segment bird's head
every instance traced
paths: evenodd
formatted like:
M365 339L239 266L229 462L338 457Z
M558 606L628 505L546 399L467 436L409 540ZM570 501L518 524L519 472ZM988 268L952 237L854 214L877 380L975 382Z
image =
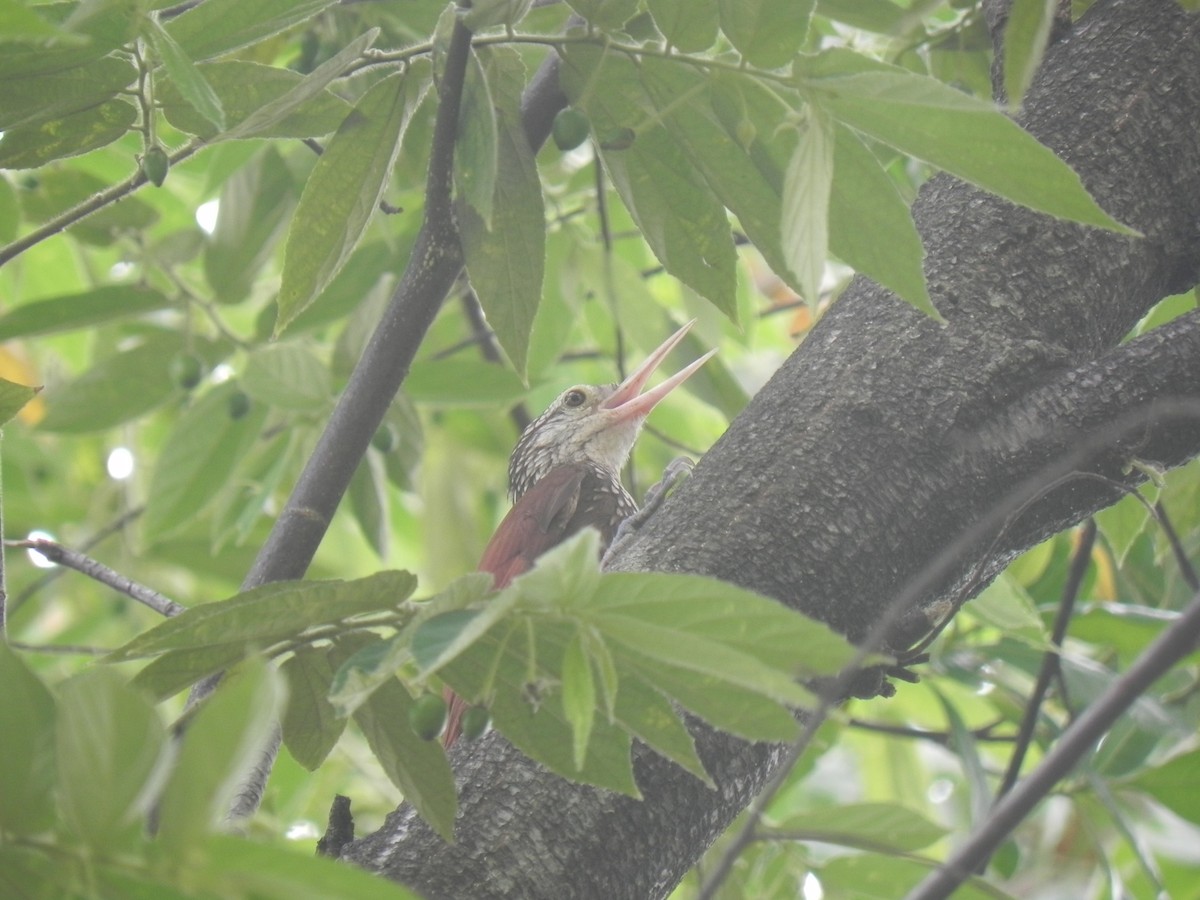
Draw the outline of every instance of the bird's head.
M572 386L560 394L547 410L525 429L510 459L510 491L514 501L556 466L574 463L588 463L611 473L615 479L626 461L644 421L656 404L692 374L717 351L712 350L651 390L642 392L652 373L695 323L693 319L663 343L632 373L620 384Z

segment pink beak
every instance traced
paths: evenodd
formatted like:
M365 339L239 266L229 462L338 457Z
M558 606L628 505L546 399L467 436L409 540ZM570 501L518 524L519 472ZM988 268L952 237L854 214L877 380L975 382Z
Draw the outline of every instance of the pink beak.
M640 393L655 370L670 352L683 338L695 323L694 318L679 329L650 354L648 358L619 385L614 393L601 404L601 409L615 413L618 420L642 418L648 415L657 403L699 369L717 350L713 349L649 391Z

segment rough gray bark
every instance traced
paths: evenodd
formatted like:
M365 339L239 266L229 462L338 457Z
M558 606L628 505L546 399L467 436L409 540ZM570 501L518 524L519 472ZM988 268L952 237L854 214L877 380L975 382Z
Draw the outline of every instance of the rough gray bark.
M940 176L922 190L914 212L928 252L927 269L933 299L950 324L938 327L868 281L858 279L698 466L693 476L621 552L614 568L701 572L774 596L861 639L897 596L914 608L936 608L965 590L976 591L1017 552L1117 498L1111 486L1080 478L1048 493L1003 529L1004 514L1020 501L1013 487L1069 471L1092 471L1128 481L1120 466L1133 455L1175 465L1200 451L1200 314L1192 313L1158 332L1122 345L1118 341L1159 298L1194 285L1200 266L1200 24L1168 0L1137 3L1100 2L1050 54L1026 103L1025 125L1072 164L1107 211L1146 236L1135 239L1056 222ZM717 792L649 753L635 759L642 802L571 784L545 772L494 736L455 754L462 801L457 845L446 846L403 806L382 828L346 847L343 858L411 885L431 897L661 898L752 798L779 761L778 748L749 745L697 727L700 754L720 786ZM916 635L892 633L897 648Z

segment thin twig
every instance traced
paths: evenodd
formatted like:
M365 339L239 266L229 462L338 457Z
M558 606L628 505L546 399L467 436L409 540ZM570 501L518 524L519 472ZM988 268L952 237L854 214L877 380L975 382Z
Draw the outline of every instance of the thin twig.
M119 532L144 512L144 506L138 506L123 513L79 545L79 552L85 553L113 534ZM63 575L66 569L62 568L55 568L46 571L43 575L25 587L13 600L11 606L13 613L27 602L38 592Z
M75 655L102 656L109 653L112 649L83 645L52 645L36 644L20 641L12 641L9 646L27 652L57 655Z
M1188 586L1193 592L1200 591L1200 581L1184 549L1176 531L1161 500L1154 505L1153 511L1158 522L1167 538L1183 577Z
M25 251L130 194L150 182L140 166L137 171L124 181L103 190L0 249L0 267ZM187 159L206 146L206 141L195 139L168 156L169 163L173 166Z
M1200 631L1200 595L1198 591L1176 621L1169 626L1142 653L1126 673L1112 682L1066 730L1038 767L999 802L980 826L955 852L938 871L931 874L908 895L907 900L940 900L947 897L970 876L980 862L988 858L1016 826L1079 761L1114 724L1155 682L1178 662L1196 649L1196 636Z
M1089 519L1081 532L1072 557L1051 636L1051 648L1046 651L1018 731L1018 738L996 796L996 803L1015 785L1034 734L1044 699L1050 684L1060 669L1060 653L1083 578L1089 568L1097 531L1094 519Z
M32 538L23 540L5 541L6 546L35 551L53 562L79 572L139 602L166 617L174 616L184 611L185 607L80 552L75 551L49 539Z
M897 737L929 741L947 747L952 742L952 736L947 732L929 730L869 721L855 718L850 718L847 723L851 727ZM1002 719L988 725L971 730L969 733L974 740L983 742L1012 743L1016 740L1016 735L1006 734L997 735L992 732L1006 721Z
M503 364L502 354L495 334L488 324L476 292L468 285L461 298L463 309L472 330L472 342L478 344L481 354L487 361L498 364ZM509 415L519 433L523 433L532 420L527 406L523 402L519 402L509 409Z

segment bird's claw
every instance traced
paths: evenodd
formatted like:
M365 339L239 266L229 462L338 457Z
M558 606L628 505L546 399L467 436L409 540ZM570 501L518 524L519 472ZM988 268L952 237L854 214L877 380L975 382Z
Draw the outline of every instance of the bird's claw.
M601 560L600 567L605 569L609 561L622 545L630 539L660 507L672 489L689 476L695 464L690 458L680 456L673 459L667 466L661 479L647 490L642 507L636 512L622 520Z

